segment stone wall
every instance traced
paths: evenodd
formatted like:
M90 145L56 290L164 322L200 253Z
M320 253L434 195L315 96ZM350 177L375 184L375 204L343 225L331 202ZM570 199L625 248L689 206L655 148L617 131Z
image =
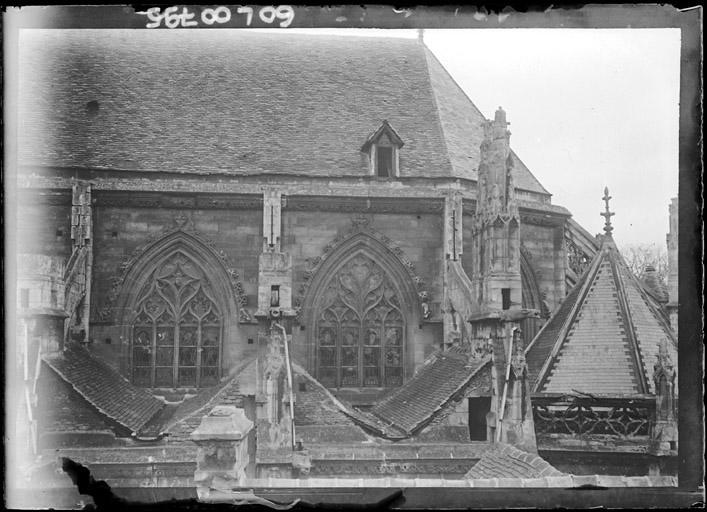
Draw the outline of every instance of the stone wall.
M565 273L563 243L563 232L561 227L543 226L521 223L520 231L521 243L530 256L529 263L534 271L541 294L545 293L545 298L551 312L565 299Z
M18 206L17 219L18 228L17 235L17 251L21 253L30 253L50 255L68 259L71 253L71 210L70 197L67 196L66 205L53 205L44 203L33 194L28 197L17 202Z
M121 339L122 331L113 327L115 319L100 318L100 310L111 304L117 290L113 290L113 281L121 275L121 265L131 260L135 253L160 238L162 234L178 228L178 222L185 222L185 228L196 231L201 237L213 244L213 249L224 253L233 269L237 270L247 301L247 308L253 310L257 300L258 258L261 248L261 212L257 210L186 210L155 208L124 208L113 206L102 206L98 203L94 216L94 257L92 299L91 337L95 343L106 345L102 355L111 363L110 359L127 358L128 339ZM223 342L222 366L224 374L256 348L247 341L257 339L257 330L255 325L238 325L237 318L228 319L232 326L230 339Z
M94 213L94 253L91 337L95 343L106 345L101 352L106 359L125 357L127 341L112 326L113 320L99 317L100 310L111 304L111 295L115 296L113 281L124 271L120 266L132 261L134 253L160 237L163 232L176 228L177 219L182 216L188 227L212 242L215 250L223 251L234 269L238 272L247 300L247 309L254 313L257 303L258 257L262 249L262 212L258 210L199 209L189 210L111 206L100 206L100 197ZM441 250L441 216L430 213L369 215L371 228L391 239L391 244L398 246L414 266L414 272L423 279L434 309L441 298ZM285 209L282 214L282 250L293 257L293 293L296 298L312 259L322 256L327 245L350 230L354 214L314 211L289 211ZM257 325L240 324L224 348L222 366L225 372L256 348L247 340L257 338ZM414 337L417 341L411 353L414 364L420 364L431 351L438 333L435 325L414 325ZM293 344L296 359L304 360L303 348L308 332L295 328Z
M366 215L370 228L390 239L392 245L400 247L414 267L414 273L424 280L424 286L429 294L433 313L438 312L442 294L442 215L409 213L411 214L378 214ZM334 241L339 236L345 236L350 231L355 214L328 212L283 211L282 250L291 254L293 258L293 299L302 298L301 291L306 282L305 273L312 268L311 261L324 255L326 246ZM408 330L408 339L414 338L414 345L408 345L410 358L408 370L409 375L441 341L438 325L419 323ZM304 331L297 327L293 332L294 358L307 366L307 344L312 342L306 325Z
M528 262L535 272L537 282L540 294L544 292L550 311L554 310L565 297L565 278L564 251L562 245L562 229L554 226L543 226L521 222L520 229L520 235L521 245L530 257ZM463 240L464 252L462 256L462 265L467 275L471 276L472 268L472 239L471 226L472 216L465 215L463 225Z

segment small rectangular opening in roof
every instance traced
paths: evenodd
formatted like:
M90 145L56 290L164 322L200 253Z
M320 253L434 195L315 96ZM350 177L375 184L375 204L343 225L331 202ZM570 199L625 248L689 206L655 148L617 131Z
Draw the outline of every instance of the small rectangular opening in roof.
M502 310L506 310L510 309L510 302L511 304L510 295L511 289L509 288L504 288L501 290L502 294Z

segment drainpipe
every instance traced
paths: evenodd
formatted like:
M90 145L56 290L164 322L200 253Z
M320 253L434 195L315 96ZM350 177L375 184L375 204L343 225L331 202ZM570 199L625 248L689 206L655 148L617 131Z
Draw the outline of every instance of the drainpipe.
M293 384L291 362L289 352L287 336L285 328L277 322L273 322L273 326L278 328L282 331L284 345L287 375L289 390L289 399L291 419L291 432L292 430L291 446L294 451L295 447L295 430L294 409Z
M507 394L510 376L511 362L513 351L513 335L511 334L509 349L507 356L507 360L505 376L505 380L499 417L497 421L496 442L500 442L501 438L501 433L503 426L503 417L504 417Z

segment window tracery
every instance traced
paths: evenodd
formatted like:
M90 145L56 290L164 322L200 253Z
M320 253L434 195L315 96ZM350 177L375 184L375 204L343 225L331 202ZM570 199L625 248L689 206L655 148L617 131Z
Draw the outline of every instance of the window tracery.
M360 254L352 258L333 275L323 290L316 315L317 357L317 374L320 381L329 388L353 387L386 387L401 386L403 378L404 320L397 291L381 267L369 257Z
M181 252L176 252L155 269L138 296L135 318L132 324L132 381L137 385L149 387L203 387L216 384L219 376L222 317L207 280L194 262Z

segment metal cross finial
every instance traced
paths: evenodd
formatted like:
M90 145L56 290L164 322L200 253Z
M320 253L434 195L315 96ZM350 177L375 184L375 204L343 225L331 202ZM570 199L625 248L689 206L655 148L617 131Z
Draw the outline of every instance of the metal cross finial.
M609 201L610 199L608 187L605 187L604 191L604 195L603 199L605 203L605 212L599 214L605 218L605 223L604 230L607 235L610 235L613 230L610 219L615 213L609 211Z

